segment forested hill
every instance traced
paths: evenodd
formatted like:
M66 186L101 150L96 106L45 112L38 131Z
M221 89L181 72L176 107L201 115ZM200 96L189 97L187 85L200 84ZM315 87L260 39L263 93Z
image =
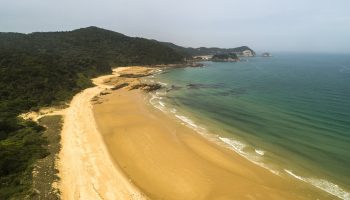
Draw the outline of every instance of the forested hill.
M143 65L152 64L175 63L183 61L183 56L166 46L153 40L129 37L118 33L94 27L90 27L67 32L31 33L32 34L4 33L0 33L0 57L1 77L0 97L9 100L26 100L30 105L25 106L28 108L37 104L40 106L66 99L69 94L85 87L89 78L98 74L110 72L111 66L134 65L141 64Z
M182 56L178 54L172 49L156 41L133 37L129 37L119 33L95 27L89 27L66 32L38 32L29 34L11 33L0 33L0 49L2 53L10 50L24 52L31 52L37 54L43 54L56 55L62 58L86 58L83 56L88 56L96 61L103 58L107 64L112 65L150 64L169 63L182 61Z
M187 57L188 55L193 56L210 55L221 54L240 53L241 53L246 50L250 50L253 54L253 55L257 54L252 49L247 46L243 46L234 48L227 48L209 47L211 48L205 47L194 48L190 47L184 47L173 44L174 43L163 42L163 44L173 49L180 54Z
M112 66L177 63L183 61L184 55L177 52L173 49L157 41L130 37L114 32L94 27L89 27L67 32L57 32L24 34L16 33L0 33L0 199L21 199L30 193L32 170L33 163L38 159L47 156L46 139L42 137L43 128L32 122L25 121L17 117L21 113L44 106L48 106L66 101L79 91L92 85L90 78L97 75L109 73Z

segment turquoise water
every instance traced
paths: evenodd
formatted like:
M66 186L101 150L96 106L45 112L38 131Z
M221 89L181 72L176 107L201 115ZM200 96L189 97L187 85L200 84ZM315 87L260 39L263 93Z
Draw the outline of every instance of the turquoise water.
M246 62L226 63L205 62L205 68L183 68L167 70L156 76L156 80L166 84L167 89L157 93L157 104L172 113L184 122L192 124L194 128L200 127L210 133L218 136L219 139L247 158L268 168L275 173L300 179L343 199L350 199L350 55L284 54L278 54L270 58L249 58Z

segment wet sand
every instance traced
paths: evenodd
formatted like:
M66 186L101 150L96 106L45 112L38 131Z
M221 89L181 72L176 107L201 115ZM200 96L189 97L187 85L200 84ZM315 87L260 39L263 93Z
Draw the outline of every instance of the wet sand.
M247 160L234 152L208 140L170 116L152 107L148 102L148 95L142 90L130 90L130 86L112 91L105 95L100 95L93 106L93 112L99 131L103 138L116 167L144 194L151 199L264 199L326 199L327 195L304 183L291 178L278 176L263 168ZM114 80L107 80L108 86L125 81L129 83L140 82L140 79L122 79L114 78ZM144 69L140 68L130 69L124 73L142 73Z

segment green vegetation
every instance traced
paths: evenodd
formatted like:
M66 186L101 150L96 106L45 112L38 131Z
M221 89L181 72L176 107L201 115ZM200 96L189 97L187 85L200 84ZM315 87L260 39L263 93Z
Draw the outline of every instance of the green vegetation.
M92 85L90 78L111 72L111 66L161 64L178 63L183 61L184 56L173 49L157 41L130 37L114 32L94 27L89 27L68 32L33 33L29 34L11 33L0 33L0 144L0 199L21 199L29 194L32 187L32 178L33 163L49 154L47 138L43 136L44 128L31 121L25 121L17 117L21 113L31 110L38 110L41 106L61 105L79 91Z
M230 53L226 54L217 54L212 57L212 61L236 61L240 59L238 57L237 54L233 53Z
M43 127L39 126L33 122L27 122L10 118L7 122L12 124L6 124L2 122L1 132L9 131L7 137L0 141L0 171L1 175L0 182L1 185L0 190L0 199L8 199L11 197L14 199L22 199L21 197L25 196L27 191L30 189L32 173L32 168L31 164L35 162L38 159L43 158L49 154L47 150L43 146L47 144L47 141L42 136ZM2 128L8 128L7 130Z
M55 200L61 199L59 197L59 192L57 188L52 187L52 183L59 181L59 177L57 175L58 171L56 168L55 162L58 156L58 154L61 148L60 140L61 138L60 134L62 127L62 116L58 115L48 116L43 117L39 120L39 124L47 128L43 135L43 136L47 138L48 144L47 150L49 151L50 155L46 156L46 157L35 162L33 172L32 188L30 194L30 200L40 200L42 199Z
M244 46L233 48L220 48L214 47L210 48L204 47L195 48L189 47L187 48L176 45L172 43L168 43L164 42L162 43L173 49L180 54L187 58L191 58L193 56L212 55L219 54L223 54L234 53L239 54L246 50L250 50L253 54L253 55L257 55L256 54L253 50L246 46Z

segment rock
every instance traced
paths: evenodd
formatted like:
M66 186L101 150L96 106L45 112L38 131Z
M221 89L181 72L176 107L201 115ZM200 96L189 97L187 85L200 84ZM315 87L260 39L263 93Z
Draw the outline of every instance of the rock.
M131 78L139 78L151 75L152 74L122 74L118 77Z
M101 97L102 96L105 95L110 94L110 92L104 91L100 92Z
M137 89L141 89L148 92L154 91L159 89L163 87L161 85L157 83L156 84L152 84L140 83L142 84L137 84L132 86L130 90Z
M186 64L188 65L186 66L191 67L202 67L205 65L201 63L191 62Z
M119 84L115 86L112 88L110 89L115 90L116 90L120 89L129 85L129 83L121 83L123 84Z

